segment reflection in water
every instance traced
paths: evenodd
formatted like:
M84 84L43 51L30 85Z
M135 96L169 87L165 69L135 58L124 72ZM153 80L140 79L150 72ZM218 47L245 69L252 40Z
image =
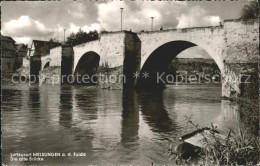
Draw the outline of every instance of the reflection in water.
M255 112L256 109L247 104L236 103L228 101L221 101L219 94L221 87L207 87L195 85L174 86L159 93L147 93L125 92L114 90L88 89L84 86L37 86L29 87L25 85L5 85L3 88L2 108L3 148L4 163L12 165L9 160L10 153L19 152L85 152L88 156L81 158L66 158L59 160L53 158L49 158L41 164L93 164L97 165L106 164L142 164L146 165L152 162L159 164L169 164L171 163L164 154L164 150L168 145L170 138L177 142L180 135L195 130L187 126L183 119L184 115L194 115L195 123L202 126L210 124L212 122L218 125L220 132L230 128L236 129L241 117L247 117L255 121L258 115L249 113ZM241 111L248 110L242 114L237 112ZM23 165L28 163L20 163L16 165Z
M62 92L61 94L60 92L60 102L59 109L60 113L59 120L60 125L66 127L71 127L72 121L72 111L73 113L72 106L72 94L73 96L72 92L71 94L72 88L71 86L61 86L60 88Z
M22 97L22 92L19 90L14 89L10 89L6 90L7 89L1 89L2 91L2 110L5 111L20 111L22 106L22 101L21 103ZM16 96L15 98L13 97Z
M138 101L136 92L130 91L124 91L123 94L122 107L123 105L122 116L122 120L121 124L122 124L121 138L121 142L126 145L133 146L131 143L136 143L138 138L139 122L139 116Z
M236 119L237 121L238 116L238 112L237 110L239 109L239 105L237 103L231 102L227 100L223 100L221 101L221 105L222 115L223 119Z
M70 92L74 94L75 106L77 108L80 110L78 113L83 115L80 117L84 117L84 120L93 120L97 119L97 93L94 89L92 93L91 90L85 89L77 89L75 86L73 89L73 92ZM87 113L87 117L86 115Z
M40 107L40 103L41 105L40 100L40 95L38 87L30 87L29 90L29 94L28 107L33 109L31 110L34 111L35 111L39 109Z
M259 129L259 112L258 114L259 107L257 103L237 102L232 102L227 100L223 100L221 101L222 107L220 117L218 118L219 122L222 126L226 128L237 129L237 133L239 128L245 131L246 130L255 135L258 135Z
M29 95L28 106L30 109L31 113L30 115L32 119L30 120L36 120L40 119L40 114L39 110L41 106L40 99L40 93L38 88L37 86L35 87L30 87L29 90Z
M165 108L163 94L162 90L161 92L147 93L143 93L139 94L140 98L140 110L142 113L144 119L148 124L151 128L152 131L157 132L170 132L175 131L175 124L171 118L170 120L168 113Z

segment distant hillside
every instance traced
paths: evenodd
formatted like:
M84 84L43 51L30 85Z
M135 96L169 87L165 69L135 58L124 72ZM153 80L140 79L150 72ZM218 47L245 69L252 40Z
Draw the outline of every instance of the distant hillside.
M211 73L216 71L214 70L218 70L219 72L219 69L217 65L213 59L194 58L193 59L189 58L188 58L175 58L171 63L169 67L169 72L174 74L177 71L183 71L191 72L193 71L204 72Z
M206 63L210 63L211 64L216 62L212 59L197 58L177 58L175 59L171 62L175 62L178 61L183 64L193 62Z

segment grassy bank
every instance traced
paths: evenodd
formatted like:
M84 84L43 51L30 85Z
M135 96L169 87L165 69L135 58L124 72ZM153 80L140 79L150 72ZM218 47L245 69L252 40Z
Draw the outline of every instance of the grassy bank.
M195 159L190 157L188 158L183 158L181 153L176 152L175 147L170 146L166 153L171 159L175 159L176 164L185 164L208 165L260 165L260 139L256 136L247 130L244 131L240 130L237 133L230 129L229 134L225 135L224 139L216 136L215 132L211 132L211 136L209 141L209 137L203 136L203 142L205 142L205 148L201 148L197 155ZM195 127L195 129L203 129L193 123L191 119L187 118L188 123ZM216 126L211 125L211 131L216 130Z

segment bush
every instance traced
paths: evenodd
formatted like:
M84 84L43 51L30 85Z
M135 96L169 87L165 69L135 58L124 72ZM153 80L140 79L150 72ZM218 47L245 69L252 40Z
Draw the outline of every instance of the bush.
M242 10L241 17L241 19L257 19L259 16L259 5L258 1L251 1L249 5L245 5Z

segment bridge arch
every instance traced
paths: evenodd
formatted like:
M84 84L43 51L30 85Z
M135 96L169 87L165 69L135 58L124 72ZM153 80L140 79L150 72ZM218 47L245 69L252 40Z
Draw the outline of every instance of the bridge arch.
M43 65L43 69L44 69L50 66L50 61L49 61L44 64L46 65Z
M50 61L52 61L50 57L48 56L44 56L42 57L41 58L41 70L42 70L48 67L49 65L50 67L52 62Z
M219 39L216 41L212 41L212 42L202 39L198 40L194 38L187 38L187 40L184 36L184 38L179 38L176 40L165 40L161 39L155 42L151 42L150 44L145 44L145 47L142 48L146 50L144 51L143 49L141 67L142 68L146 61L154 51L155 51L162 46L166 44L170 43L174 44L174 42L183 42L183 45L188 45L188 43L191 43L195 45L193 46L197 46L206 51L214 60L218 66L221 72L225 71L224 70L224 64L223 59L221 54L223 50L221 40ZM186 49L187 49L191 47L187 47ZM181 51L184 51L185 49L184 50Z
M90 77L95 74L98 70L100 59L100 55L97 53L93 51L89 51L85 53L84 53L78 61L75 68L74 73L75 76L78 75L80 79L81 78L85 75L88 75Z
M137 88L139 88L144 87L153 89L156 88L162 88L163 86L160 82L158 85L158 75L162 75L160 74L167 71L169 66L172 60L177 56L183 51L189 48L197 46L201 46L189 41L181 40L174 40L176 41L172 41L164 43L158 47L151 50L147 52L151 52L143 62L142 61L141 68L139 77L137 80ZM224 65L223 61L221 59L218 55L214 54L213 51L208 52L208 49L204 49L204 47L201 47L203 49L213 58L220 70L222 74L223 73ZM148 73L148 77L151 77L149 78L143 78L145 73Z

